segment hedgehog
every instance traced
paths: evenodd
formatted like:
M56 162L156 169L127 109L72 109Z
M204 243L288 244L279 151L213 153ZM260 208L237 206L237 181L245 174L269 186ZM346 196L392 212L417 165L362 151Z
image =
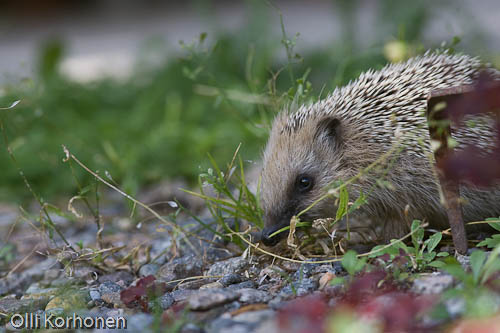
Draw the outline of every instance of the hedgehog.
M279 113L273 122L269 138L263 154L263 167L261 173L261 200L264 222L261 239L265 246L273 246L286 234L282 232L272 237L273 233L290 224L291 218L320 198L333 183L350 179L385 154L390 154L396 146L401 147L392 158L388 158L385 167L374 168L372 173L360 178L348 187L349 198L357 198L362 192L366 197L366 203L349 216L369 217L370 224L378 226L383 240L399 237L408 232L412 219L426 220L432 228L448 228L448 219L440 199L439 182L433 167L433 157L425 112L429 93L433 90L473 84L484 69L500 79L499 71L481 64L478 58L465 55L454 55L447 52L429 52L401 63L390 64L378 71L369 70L345 86L337 88L324 99L312 104L300 106L295 112L286 110ZM463 213L464 221L472 221L500 215L500 186L486 189L461 183L461 196L464 200ZM452 132L460 150L471 143L490 150L494 148L495 128L492 117L482 116L475 127L461 127ZM331 196L317 204L300 217L302 221L312 221L322 218L335 217L337 209L335 197ZM381 176L389 186L383 186L377 181Z

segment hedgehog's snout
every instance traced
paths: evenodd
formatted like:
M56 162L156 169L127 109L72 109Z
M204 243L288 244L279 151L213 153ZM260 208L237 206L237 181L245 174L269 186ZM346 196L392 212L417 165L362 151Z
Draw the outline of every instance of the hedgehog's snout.
M278 226L270 226L263 229L261 235L261 239L264 245L269 246L273 246L277 244L282 238L285 234L286 233L282 232L278 234L271 237L271 235L280 229L282 228Z

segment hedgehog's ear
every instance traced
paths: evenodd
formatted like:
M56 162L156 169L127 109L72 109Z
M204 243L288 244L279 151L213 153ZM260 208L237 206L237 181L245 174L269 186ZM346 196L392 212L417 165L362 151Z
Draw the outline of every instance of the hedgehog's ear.
M334 117L325 117L320 120L317 124L315 136L315 140L327 141L331 143L337 142L340 135L340 120Z

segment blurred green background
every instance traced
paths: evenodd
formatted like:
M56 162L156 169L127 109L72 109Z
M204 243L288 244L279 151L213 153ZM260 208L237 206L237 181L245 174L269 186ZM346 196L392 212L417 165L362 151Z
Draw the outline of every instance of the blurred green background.
M267 137L268 126L274 114L295 98L302 102L310 102L324 96L337 86L344 84L369 68L379 68L388 62L402 60L431 48L449 46L498 64L499 54L498 44L492 44L488 30L495 31L496 27L476 25L468 14L470 7L462 8L455 2L381 0L372 2L360 1L277 2L245 1L235 5L231 2L197 1L169 5L180 6L185 17L208 27L197 32L197 38L172 43L157 35L141 35L140 52L136 52L129 74L124 76L104 75L82 80L68 74L63 65L71 55L72 38L54 33L42 38L37 37L32 71L19 77L4 76L0 83L0 107L21 99L17 107L0 113L15 158L36 191L46 199L72 196L75 190L70 168L63 161L62 143L91 169L110 174L115 181L132 194L145 186L166 179L181 178L193 183L204 166L208 165L207 153L211 154L221 166L228 162L240 141L244 159L257 161ZM9 156L3 140L0 144L0 201L19 202L28 199L30 195ZM331 16L335 31L329 26L323 30L320 23L314 42L308 42L308 35L299 35L298 17L314 17L315 6L321 6L322 18ZM3 10L0 28L0 38L8 35L10 23L37 17L39 8L26 14L12 3ZM83 10L83 15L94 15L95 1L91 5L75 8L64 5L64 12L55 12L67 19L66 25L73 25L67 12ZM228 29L220 21L221 15L234 20L231 10L245 19ZM1 56L10 46L0 40L0 62L7 66L13 61ZM90 175L75 168L84 183L91 180ZM27 31L10 38L17 42L31 33ZM281 32L280 17L281 9L286 36ZM58 9L62 2L51 1L52 10ZM163 8L167 20L171 15L168 6ZM155 6L158 2L146 1L144 6ZM448 22L459 27L446 29ZM115 1L109 6L123 6Z

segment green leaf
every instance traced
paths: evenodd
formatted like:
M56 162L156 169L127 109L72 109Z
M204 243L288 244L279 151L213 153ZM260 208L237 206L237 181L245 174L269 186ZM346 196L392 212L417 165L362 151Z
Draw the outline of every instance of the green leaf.
M471 268L473 275L474 283L476 284L478 283L481 270L485 262L486 258L486 254L485 252L480 250L477 250L471 253L470 260Z
M412 242L416 250L419 248L424 236L424 231L422 227L421 226L421 221L417 220L413 220L411 227L412 237L411 235L412 241Z
M439 232L438 232L429 237L429 238L427 241L427 250L428 252L432 252L436 247L438 245L442 238L442 234Z
M454 277L463 282L467 281L467 274L459 263L454 258L451 260L446 260L445 265L441 267L442 269Z
M351 276L362 270L365 264L365 260L361 260L357 258L357 254L354 250L349 250L344 255L342 259L341 263L344 268L348 273Z
M498 218L488 218L484 220L487 221L494 221L487 224L496 230L499 231L500 231L500 217Z
M428 253L424 253L423 256L425 260L425 261L429 262L433 260L436 256L436 253L435 252L432 252Z
M496 234L491 237L492 238L487 238L476 245L479 246L486 246L489 248L494 248L499 245L500 245L500 234Z
M366 197L363 193L364 192L360 191L359 197L358 197L349 209L347 213L351 213L353 211L357 209L361 206L367 202Z
M382 250L384 247L384 245L377 245L371 249L371 252L375 252L368 257L373 258L384 255L385 254L387 249Z
M491 263L489 264L485 264L484 268L484 272L482 277L482 281L483 283L487 281L490 277L493 274L499 271L500 271L500 261L497 257L497 260L491 261Z
M439 260L435 260L431 262L427 265L429 266L437 268L441 268L445 266L446 265L443 261Z
M487 259L485 264L484 265L481 279L481 283L485 283L489 278L491 275L498 271L500 271L500 261L498 257L499 257L500 253L500 245L498 245L492 250Z
M348 203L349 197L346 187L342 187L340 191L339 204L336 215L336 220L339 220L346 214L347 210Z
M439 252L437 255L437 257L445 257L449 256L449 253L447 252Z
M328 283L332 286L343 284L345 282L343 277L336 277L334 278Z

